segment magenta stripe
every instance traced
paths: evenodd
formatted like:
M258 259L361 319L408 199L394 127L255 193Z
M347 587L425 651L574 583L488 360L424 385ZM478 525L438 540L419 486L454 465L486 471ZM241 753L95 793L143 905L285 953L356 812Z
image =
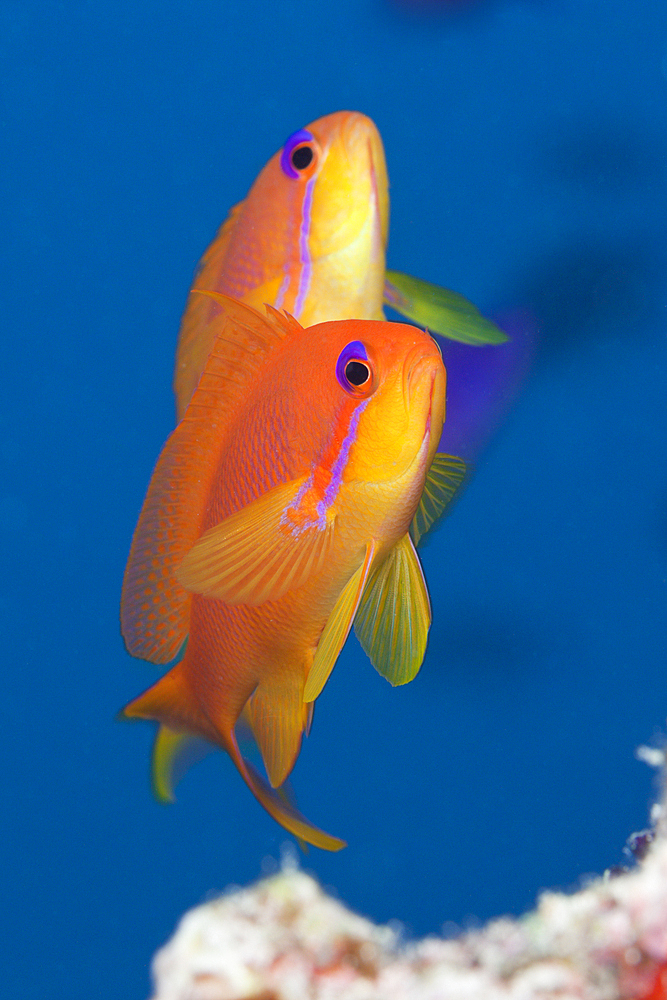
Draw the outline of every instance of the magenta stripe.
M299 280L299 286L294 308L294 314L297 319L300 317L309 288L312 270L312 263L308 243L310 231L313 189L316 177L312 177L307 183L304 195L299 243L301 269Z
M347 463L350 449L352 444L356 438L359 420L369 401L367 398L355 408L351 416L348 432L342 443L341 448L331 470L331 480L322 500L318 505L318 513L322 514L334 501L341 483L344 469Z
M342 481L343 473L348 460L350 449L356 437L360 417L370 400L366 399L355 408L351 415L348 431L331 470L331 481L326 489L322 500L316 504L317 520L308 522L298 526L291 522L287 515L288 510L298 510L299 506L304 495L312 488L314 477L312 473L299 490L293 501L286 509L281 518L281 525L288 527L293 536L297 537L307 530L317 526L320 530L325 530L327 525L326 513L328 509L335 500Z
M281 309L282 307L285 295L289 287L290 279L289 271L287 269L273 304L275 309Z

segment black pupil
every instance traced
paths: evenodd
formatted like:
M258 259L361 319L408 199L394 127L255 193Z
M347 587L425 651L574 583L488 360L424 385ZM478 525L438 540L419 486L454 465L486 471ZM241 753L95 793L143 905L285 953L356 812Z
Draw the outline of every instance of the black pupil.
M345 368L345 376L350 384L356 386L361 386L368 380L370 372L367 366L361 362L357 361L349 361Z
M292 152L291 160L293 167L297 170L304 170L309 166L313 158L313 151L311 147L307 146L301 146Z

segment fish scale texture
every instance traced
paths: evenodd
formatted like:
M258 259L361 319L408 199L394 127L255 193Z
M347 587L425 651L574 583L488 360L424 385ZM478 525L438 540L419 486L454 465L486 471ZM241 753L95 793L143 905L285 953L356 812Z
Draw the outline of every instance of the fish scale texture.
M402 944L394 929L375 926L326 894L314 879L291 867L246 889L236 890L185 915L173 939L156 955L153 967L155 990L153 1000L392 1000L643 1000L667 1000L667 842L664 805L658 813L656 838L643 861L635 868L614 877L599 878L574 894L543 893L535 910L518 920L504 918L454 939L427 938L417 943Z

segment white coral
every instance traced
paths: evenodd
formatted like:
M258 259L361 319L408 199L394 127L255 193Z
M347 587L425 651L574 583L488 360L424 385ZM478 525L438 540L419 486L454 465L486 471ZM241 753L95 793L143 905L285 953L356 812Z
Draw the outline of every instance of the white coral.
M173 939L157 955L154 962L155 1000L498 1000L611 1000L648 995L661 981L667 997L667 945L667 839L660 823L656 838L643 862L635 869L615 877L597 879L576 894L544 893L535 911L516 921L506 918L450 941L433 937L402 947L391 928L379 927L353 913L322 891L315 880L291 867L248 888L234 891L185 915Z

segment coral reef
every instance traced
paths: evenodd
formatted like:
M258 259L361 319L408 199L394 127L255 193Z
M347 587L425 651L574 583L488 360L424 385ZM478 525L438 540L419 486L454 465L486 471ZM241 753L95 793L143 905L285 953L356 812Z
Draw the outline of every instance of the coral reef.
M653 830L635 836L629 844L636 861L635 867L599 878L571 895L553 892L543 893L536 909L517 920L504 918L454 939L427 938L419 942L403 944L391 928L375 926L323 892L315 880L286 863L281 873L194 909L184 916L174 937L154 959L155 1000L383 1000L571 1000L667 1000L667 812L664 804L653 807ZM665 769L665 753L641 747L640 757Z

